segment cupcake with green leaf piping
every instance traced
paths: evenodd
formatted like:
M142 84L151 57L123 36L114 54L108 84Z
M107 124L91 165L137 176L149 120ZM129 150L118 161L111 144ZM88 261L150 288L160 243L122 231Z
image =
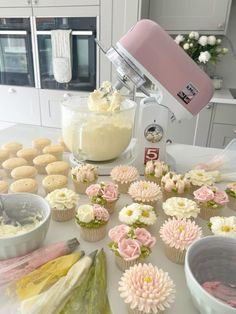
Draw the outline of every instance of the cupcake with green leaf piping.
M231 182L233 183L228 184L225 190L226 194L227 193L229 200L228 204L227 205L230 209L235 210L236 210L236 182Z

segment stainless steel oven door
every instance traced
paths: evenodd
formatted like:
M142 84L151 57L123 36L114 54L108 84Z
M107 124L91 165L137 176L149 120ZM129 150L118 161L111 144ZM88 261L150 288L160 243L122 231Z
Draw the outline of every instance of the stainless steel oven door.
M34 86L34 75L32 53L31 39L30 20L29 18L0 18L0 84L6 85L25 86Z
M39 58L40 78L41 88L46 89L70 90L81 91L93 91L96 87L96 45L95 41L96 35L96 18L70 18L36 18L38 50ZM72 80L68 83L59 83L54 79L52 61L51 30L54 29L72 29Z

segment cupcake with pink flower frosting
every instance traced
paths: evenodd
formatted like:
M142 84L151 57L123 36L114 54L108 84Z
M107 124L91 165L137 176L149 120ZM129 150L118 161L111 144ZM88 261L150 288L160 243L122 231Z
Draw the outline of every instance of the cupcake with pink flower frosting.
M110 214L114 212L116 203L119 197L118 189L118 185L115 184L111 182L100 182L102 183L93 184L89 186L86 190L86 193L88 197L89 197L92 204L98 204L106 208Z
M86 205L81 205L77 210L77 212L75 217L76 225L77 223L80 227L80 234L83 239L90 242L95 242L100 240L104 238L106 234L106 226L108 222L109 218L109 214L107 210L103 207L99 205L95 204L94 205L90 205L84 204Z
M143 203L157 208L161 205L162 201L162 194L160 186L154 182L146 181L137 181L133 183L132 183L129 188L128 193L131 197L134 202L139 203Z
M111 176L113 181L118 185L119 191L121 193L127 193L131 183L137 180L139 176L138 170L135 167L126 165L121 165L114 167L111 171Z
M231 182L233 183L228 184L225 190L226 194L227 193L229 200L228 205L227 203L228 208L233 209L231 210L236 210L236 182Z
M175 263L184 264L185 257L187 248L192 244L192 242L198 239L202 236L202 230L195 222L188 219L169 218L168 220L164 222L164 223L160 229L160 236L163 241L165 245L165 253L168 259Z
M145 177L148 181L152 181L160 185L162 177L167 174L169 170L169 166L164 162L159 160L150 160L146 162L144 174L145 176Z
M77 193L84 194L88 186L95 183L96 182L98 178L98 174L97 167L94 166L90 164L82 164L78 166L71 169L71 175L74 187Z
M223 191L219 191L217 188L213 187L202 186L202 187L193 192L195 201L197 202L200 208L200 210L199 217L205 220L209 220L211 217L220 215L222 209L228 202L229 201L227 193Z
M182 197L189 192L190 185L190 181L185 176L180 174L176 174L175 172L169 172L164 176L162 177L161 181L161 185L163 194L163 198L166 199L170 197L175 197L180 196Z
M156 267L151 264L138 264L131 267L126 271L123 274L119 282L119 290L121 298L123 298L125 303L129 306L129 313L136 314L152 314L161 312L170 307L170 304L174 302L175 298L175 286L173 282L168 273Z
M116 263L119 269L123 271L133 265L136 264L145 259L149 256L151 252L151 248L156 244L156 238L152 236L145 228L135 228L122 224L116 226L109 230L108 234L111 240L109 244L109 248L114 252L116 259Z

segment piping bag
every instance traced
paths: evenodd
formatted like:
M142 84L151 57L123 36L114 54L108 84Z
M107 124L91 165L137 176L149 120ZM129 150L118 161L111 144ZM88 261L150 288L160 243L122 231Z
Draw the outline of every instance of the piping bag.
M236 139L233 139L225 148L223 151L218 154L213 158L207 162L196 165L195 169L203 169L209 172L216 178L216 182L236 181Z
M58 242L38 249L26 255L5 260L0 260L0 286L9 282L14 281L21 278L47 262L56 258L60 256L69 254L73 252L79 245L78 239L74 238L69 240L65 241Z

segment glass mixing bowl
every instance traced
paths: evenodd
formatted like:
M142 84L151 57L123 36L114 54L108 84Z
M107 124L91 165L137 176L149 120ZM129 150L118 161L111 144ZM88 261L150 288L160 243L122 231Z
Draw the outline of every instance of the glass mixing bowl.
M120 111L112 112L93 112L88 109L88 97L74 96L62 102L62 134L64 142L77 160L100 161L107 161L117 158L128 146L131 140L133 131L136 103L128 99L126 99L122 102Z

